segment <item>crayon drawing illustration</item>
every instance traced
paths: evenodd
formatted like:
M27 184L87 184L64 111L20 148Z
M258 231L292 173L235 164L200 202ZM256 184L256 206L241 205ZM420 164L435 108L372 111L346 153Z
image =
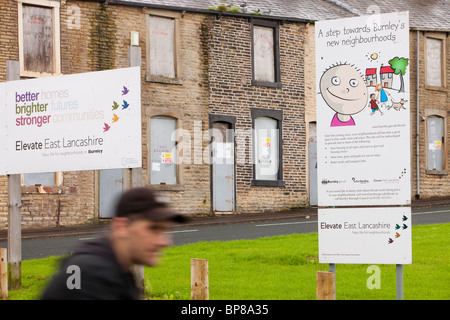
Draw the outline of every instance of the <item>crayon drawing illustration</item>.
M365 69L365 80L369 93L370 98L368 106L371 110L371 115L374 115L378 110L381 115L383 115L382 110L389 110L393 108L395 111L406 110L405 104L409 101L402 96L405 92L405 88L403 75L405 75L409 60L409 59L396 56L388 61L388 65L381 64L379 67L370 67ZM393 94L398 96L393 98Z
M321 96L326 103L335 113L331 121L331 127L352 126L356 124L352 116L360 112L366 107L368 99L368 91L363 77L355 66L347 63L341 63L332 66L325 71L322 75L319 83Z

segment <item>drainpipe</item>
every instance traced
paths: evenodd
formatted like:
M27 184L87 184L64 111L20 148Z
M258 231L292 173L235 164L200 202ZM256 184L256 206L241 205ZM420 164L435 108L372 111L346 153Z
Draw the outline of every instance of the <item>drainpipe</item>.
M420 76L419 67L420 58L419 41L420 33L418 29L417 31L417 62L416 60L417 65L416 74L417 74L416 79L416 172L417 178L416 180L417 184L416 191L417 191L415 196L417 200L418 199L420 198L420 174L419 153L419 125L420 121L419 110L419 98L420 96L419 91L420 87L419 80Z

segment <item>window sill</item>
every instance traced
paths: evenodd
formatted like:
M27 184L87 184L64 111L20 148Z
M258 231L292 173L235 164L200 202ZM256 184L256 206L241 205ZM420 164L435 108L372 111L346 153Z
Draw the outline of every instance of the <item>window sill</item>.
M262 81L252 80L251 83L254 86L260 86L269 87L278 88L282 88L282 86L281 82L276 82Z
M21 193L24 194L76 194L77 192L77 188L75 187L53 186L46 186L37 185L33 186L21 186Z
M26 71L22 70L20 71L20 75L21 77L30 78L38 78L42 77L59 76L63 74L60 72L54 72L52 73L44 72Z
M163 184L155 185L151 184L153 185L149 185L152 189L160 191L184 191L185 189L184 185L174 184L176 185L169 185Z
M432 169L434 170L427 169L426 172L426 174L433 175L448 175L448 171L446 170L438 170Z
M427 85L426 84L425 89L428 90L437 91L446 92L448 91L446 87L444 86L439 87Z
M283 187L285 186L285 182L281 180L255 180L255 179L251 181L251 185L254 186L276 186Z
M178 78L171 78L160 76L155 76L147 74L146 73L145 80L148 82L153 82L158 83L169 84L182 85L182 81Z

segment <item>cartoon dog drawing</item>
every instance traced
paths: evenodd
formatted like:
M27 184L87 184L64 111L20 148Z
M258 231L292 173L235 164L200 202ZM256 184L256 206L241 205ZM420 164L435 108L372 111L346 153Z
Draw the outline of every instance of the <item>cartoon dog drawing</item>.
M388 110L393 107L396 111L400 111L400 109L407 109L404 106L404 105L407 101L402 98L400 101L401 102L394 102L392 99L392 105L387 107L387 111Z

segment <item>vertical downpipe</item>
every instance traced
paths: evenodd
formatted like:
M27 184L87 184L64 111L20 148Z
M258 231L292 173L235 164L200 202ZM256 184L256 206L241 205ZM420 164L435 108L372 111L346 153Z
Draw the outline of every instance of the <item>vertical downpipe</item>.
M417 65L416 76L416 180L417 184L416 191L416 198L419 199L420 197L420 175L419 152L419 126L420 120L419 109L419 100L420 96L419 92L420 88L420 81L419 83L420 74L419 70L420 66L420 47L419 49L420 33L417 29L417 56L416 60Z

